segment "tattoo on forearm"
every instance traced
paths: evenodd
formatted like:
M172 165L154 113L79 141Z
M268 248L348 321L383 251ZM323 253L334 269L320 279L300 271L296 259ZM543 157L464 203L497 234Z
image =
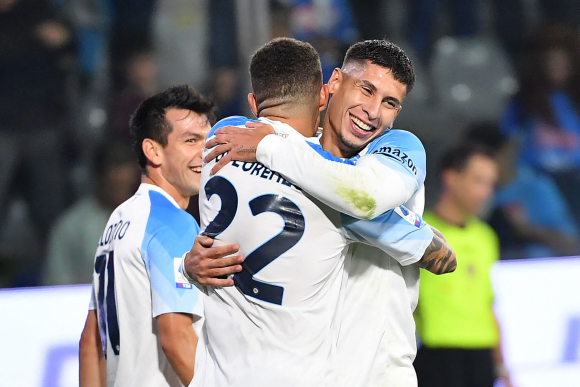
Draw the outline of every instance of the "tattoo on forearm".
M419 262L419 266L435 274L441 274L453 272L457 266L456 256L453 250L437 236L435 236Z
M256 147L253 147L247 148L242 147L236 150L237 153L247 154L256 153Z

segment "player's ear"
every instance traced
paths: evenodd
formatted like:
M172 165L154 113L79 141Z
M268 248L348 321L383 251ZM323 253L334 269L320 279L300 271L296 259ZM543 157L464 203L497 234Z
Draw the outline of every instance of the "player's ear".
M327 85L328 87L328 91L330 95L334 94L337 90L342 80L343 76L342 70L338 68L335 68L329 80Z
M142 141L142 148L143 152L147 159L153 166L157 166L161 165L163 159L163 155L161 151L161 145L152 139L147 138Z
M248 96L248 102L251 109L255 116L258 117L258 106L256 98L254 94L253 93L249 93Z
M323 111L326 107L328 103L329 98L328 85L323 85L320 91L319 100L319 111Z

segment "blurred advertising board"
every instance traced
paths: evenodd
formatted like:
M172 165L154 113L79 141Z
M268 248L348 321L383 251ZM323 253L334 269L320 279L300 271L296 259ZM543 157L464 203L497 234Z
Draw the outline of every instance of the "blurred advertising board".
M496 296L495 308L501 328L503 345L507 364L511 372L514 387L563 387L580 386L580 257L568 258L523 260L499 262L493 269L492 278Z
M561 258L511 261L500 261L494 268L492 275L496 297L495 307L501 327L506 361L511 371L514 387L561 387L580 386L580 258ZM0 342L0 387L69 387L78 386L78 343L87 313L91 289L89 285L0 290L0 331L2 335Z

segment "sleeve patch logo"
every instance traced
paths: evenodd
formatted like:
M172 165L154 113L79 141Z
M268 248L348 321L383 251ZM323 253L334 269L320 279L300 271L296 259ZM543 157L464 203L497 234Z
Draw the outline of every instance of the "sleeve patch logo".
M188 289L192 289L193 285L189 283L189 282L183 275L181 269L181 265L183 257L179 258L174 258L174 274L176 285L177 288Z
M409 223L413 225L418 228L421 226L421 218L416 214L405 207L403 206L399 206L394 209L394 210L398 215Z
M413 173L417 176L417 168L414 163L412 159L404 152L397 148L389 147L381 147L373 152L373 154L379 154L393 159L399 162L403 165L407 167Z

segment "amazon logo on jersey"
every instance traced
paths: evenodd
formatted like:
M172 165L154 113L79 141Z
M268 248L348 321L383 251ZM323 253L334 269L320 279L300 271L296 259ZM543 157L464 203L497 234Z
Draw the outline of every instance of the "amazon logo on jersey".
M410 171L416 175L418 171L416 166L412 159L404 152L397 148L391 147L381 147L373 152L373 154L380 154L387 157L391 158L399 162L405 166L409 168Z

